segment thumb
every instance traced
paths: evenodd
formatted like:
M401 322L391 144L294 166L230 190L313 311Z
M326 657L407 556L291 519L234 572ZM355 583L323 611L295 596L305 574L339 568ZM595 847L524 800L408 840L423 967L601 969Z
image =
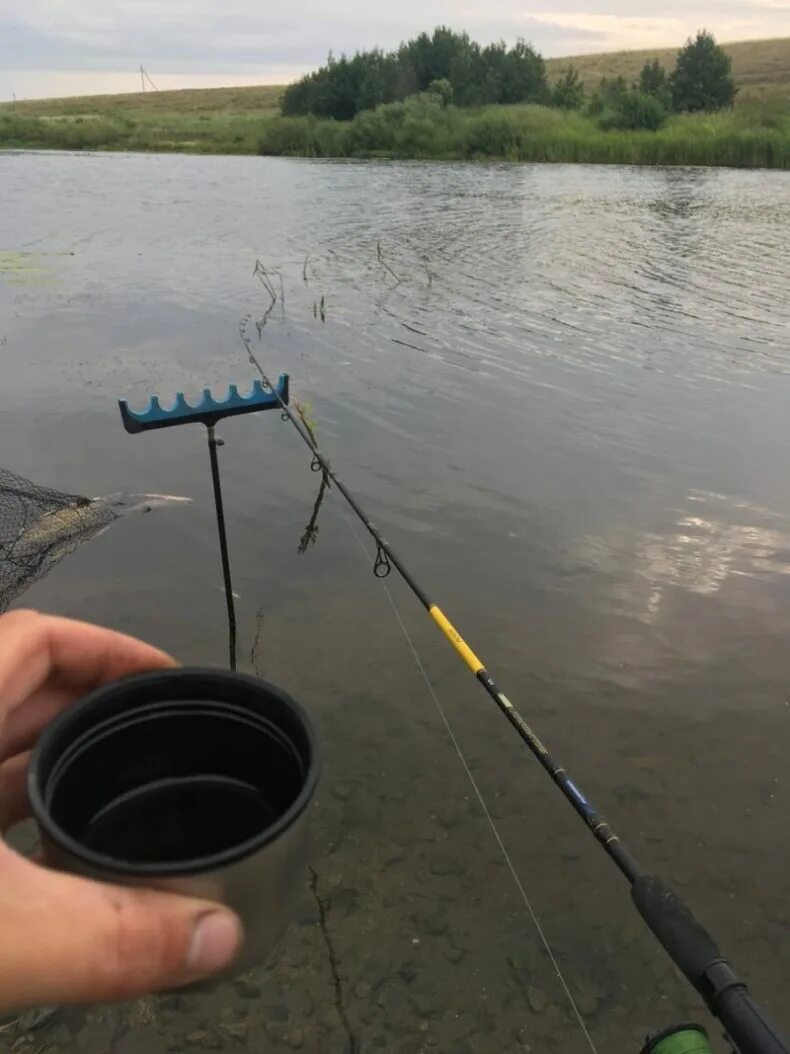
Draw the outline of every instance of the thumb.
M0 844L0 1010L55 1003L109 1001L132 998L156 990L190 983L225 967L234 959L243 941L239 918L220 905L164 892L117 887L45 869Z

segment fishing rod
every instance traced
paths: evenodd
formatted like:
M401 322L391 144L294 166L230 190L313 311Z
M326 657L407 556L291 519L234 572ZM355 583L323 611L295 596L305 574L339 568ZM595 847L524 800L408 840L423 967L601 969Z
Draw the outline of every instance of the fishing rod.
M448 617L420 586L320 450L312 432L279 395L254 355L242 321L240 335L252 365L258 370L265 387L276 396L283 419L291 422L312 455L311 468L329 478L376 543L374 575L384 579L394 567L471 672L549 775L628 882L635 907L667 953L702 998L712 1015L724 1025L726 1037L736 1054L790 1054L790 1046L752 998L746 986L711 937L681 899L662 879L646 872L616 834L540 740ZM700 1026L685 1024L666 1029L648 1038L641 1054L703 1054L710 1051L705 1032Z

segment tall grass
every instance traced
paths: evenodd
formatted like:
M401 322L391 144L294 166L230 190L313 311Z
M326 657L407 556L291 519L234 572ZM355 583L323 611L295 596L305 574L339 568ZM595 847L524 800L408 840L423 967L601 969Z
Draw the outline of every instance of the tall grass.
M687 115L671 118L660 131L602 131L594 121L578 113L537 106L496 106L473 110L447 109L424 97L415 97L403 103L393 103L360 114L349 122L329 122L307 117L274 118L264 126L260 152L273 155L324 157L374 157L443 159L504 159L517 161L687 165L790 168L790 112L775 107L743 109L712 115Z
M201 153L259 153L262 121L260 117L251 113L235 114L216 113L204 114L161 113L143 120L123 113L78 116L32 117L5 110L0 113L0 147L17 147L45 149L90 150L171 151Z

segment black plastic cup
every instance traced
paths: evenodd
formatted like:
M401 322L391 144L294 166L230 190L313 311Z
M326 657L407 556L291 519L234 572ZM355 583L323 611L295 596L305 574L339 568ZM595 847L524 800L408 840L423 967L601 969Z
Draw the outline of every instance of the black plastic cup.
M226 903L241 917L245 931L244 949L233 969L245 969L266 959L291 918L294 901L302 886L306 862L306 812L318 778L318 743L305 711L280 689L249 676L214 669L182 668L129 677L101 688L60 715L40 736L29 765L29 798L39 826L47 862L55 868L121 884L164 889Z

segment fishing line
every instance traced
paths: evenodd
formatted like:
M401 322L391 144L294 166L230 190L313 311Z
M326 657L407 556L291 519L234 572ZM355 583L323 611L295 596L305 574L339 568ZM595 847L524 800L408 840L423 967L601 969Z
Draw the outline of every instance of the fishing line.
M725 1027L731 1046L740 1054L790 1054L790 1045L753 999L747 987L711 937L682 900L659 876L647 873L526 722L509 698L501 691L492 675L440 608L419 585L328 462L307 429L288 406L287 387L280 391L268 378L254 354L245 330L249 317L240 321L239 334L251 363L274 398L284 420L290 421L311 453L313 466L332 482L373 539L378 550L373 572L384 579L394 567L486 692L629 883L631 898L638 912L678 968ZM593 1048L585 1027L585 1035Z
M398 624L410 649L416 666L422 677L467 777L524 904L564 991L574 1015L593 1054L597 1054L597 1050L555 956L539 919L531 903L524 886L459 743L441 702L387 584L382 582L382 586ZM371 556L354 525L347 515L340 501L332 491L332 497L341 515L366 559L370 560Z

